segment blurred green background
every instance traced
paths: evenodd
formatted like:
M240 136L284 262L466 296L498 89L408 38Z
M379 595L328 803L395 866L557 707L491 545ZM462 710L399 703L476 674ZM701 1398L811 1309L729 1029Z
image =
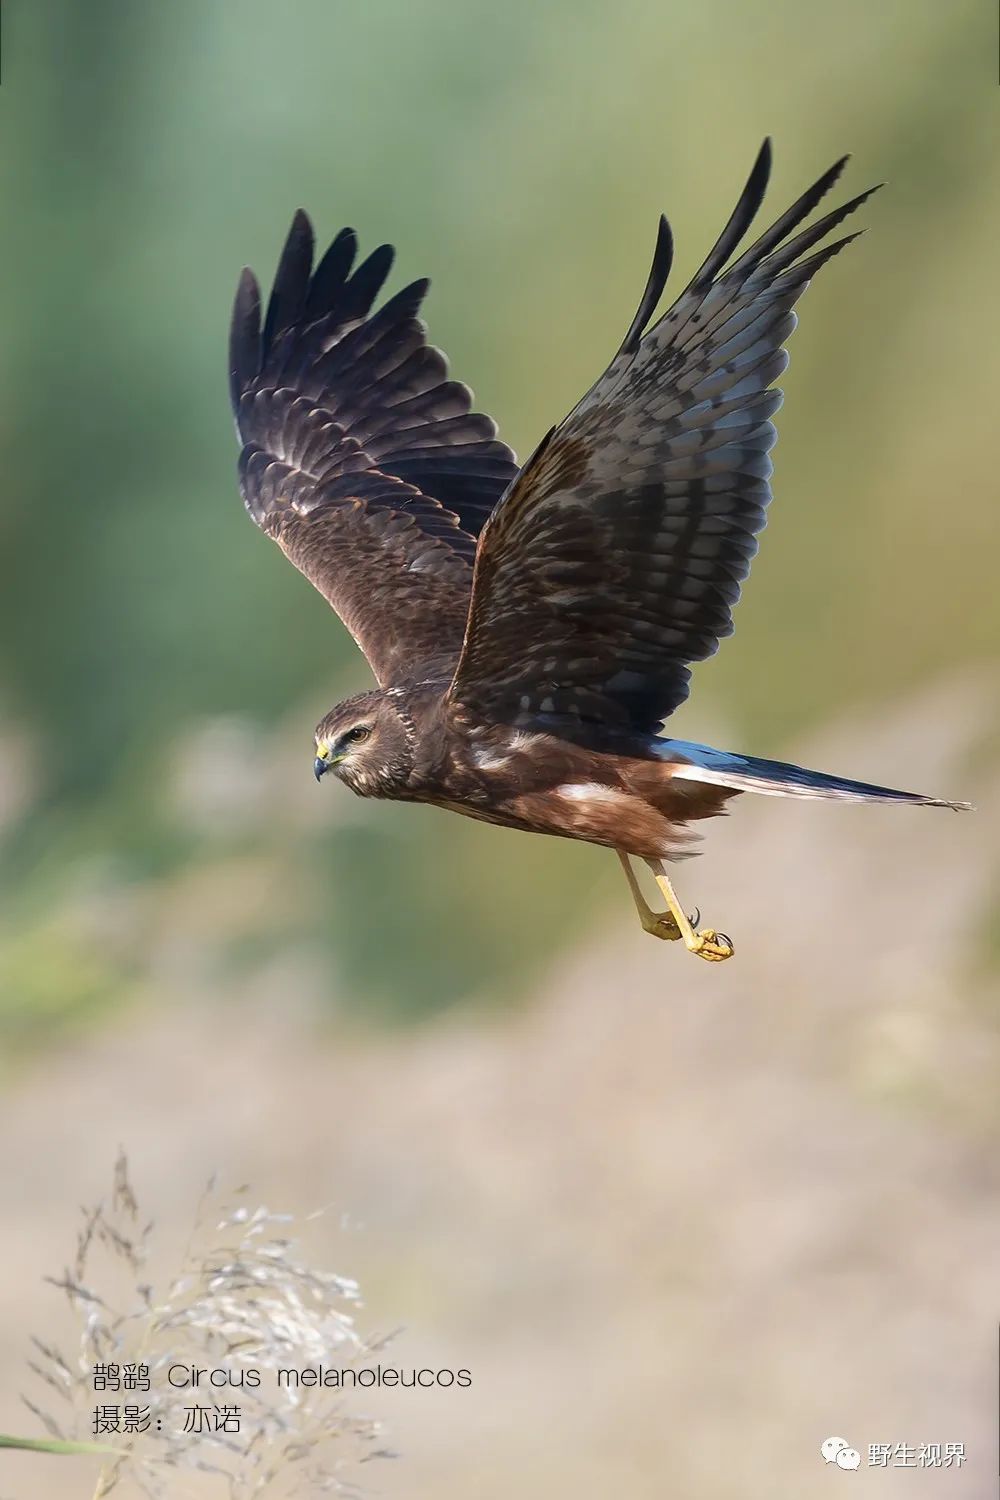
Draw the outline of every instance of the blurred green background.
M430 274L430 333L521 455L574 403L617 345L644 282L659 210L668 211L679 247L672 289L696 266L727 216L765 132L775 137L774 215L843 150L853 152L845 194L886 178L891 186L863 210L871 232L823 274L801 305L776 456L776 503L732 642L698 672L680 732L722 724L738 746L766 755L853 709L878 721L888 701L996 653L995 335L984 324L994 289L997 206L994 7L984 3L657 3L293 0L289 3L122 0L7 2L0 104L0 430L5 474L0 539L0 869L4 884L0 1017L9 1052L164 981L240 990L270 965L295 967L367 1011L418 1015L471 995L516 995L603 911L628 905L612 861L597 852L526 840L427 811L364 805L310 779L311 728L333 699L367 683L367 667L324 604L241 512L225 375L226 323L238 271L247 261L268 281L294 208L307 207L323 240L350 222L367 248L387 238L399 248L394 282ZM862 738L843 773L867 773Z

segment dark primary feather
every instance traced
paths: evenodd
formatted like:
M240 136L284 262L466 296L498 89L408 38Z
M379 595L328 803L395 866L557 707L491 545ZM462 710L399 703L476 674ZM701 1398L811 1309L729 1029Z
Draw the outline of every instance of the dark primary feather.
M632 356L638 348L643 333L663 293L669 274L673 257L673 238L666 216L661 214L658 229L657 240L650 272L638 309L615 358L624 355Z
M864 193L789 239L840 174L844 160L832 167L731 265L762 201L770 169L770 143L765 142L732 216L692 282L644 337L669 265L669 232L661 227L653 269L636 318L608 370L534 455L490 519L479 541L468 629L450 696L478 714L510 721L545 714L578 718L650 732L688 695L689 664L711 655L732 628L732 611L750 567L771 495L769 450L777 437L771 419L782 399L774 384L788 360L782 346L795 325L794 305L816 270L854 235L805 254L869 195Z
M231 397L241 442L240 481L247 510L342 616L384 686L435 673L450 675L461 645L467 613L476 536L518 468L490 418L471 411L471 391L448 377L445 357L426 342L426 328L417 315L429 283L421 279L372 310L393 262L392 247L381 246L354 268L357 244L353 230L343 229L312 271L314 236L308 217L300 211L292 222L261 328L261 300L256 280L248 269L241 277L234 304L230 340Z

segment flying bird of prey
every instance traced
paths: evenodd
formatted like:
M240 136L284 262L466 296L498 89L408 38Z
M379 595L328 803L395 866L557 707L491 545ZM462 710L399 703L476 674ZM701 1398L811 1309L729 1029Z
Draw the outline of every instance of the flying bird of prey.
M258 283L248 269L240 279L232 319L230 361L242 495L251 516L332 605L368 659L379 686L332 708L315 730L315 776L331 771L358 795L430 803L491 823L595 843L618 853L645 930L716 962L732 956L732 941L684 912L663 863L691 852L693 822L719 814L738 793L959 806L927 797L665 737L662 722L687 698L691 664L709 657L732 628L732 612L764 526L785 342L797 323L793 308L815 272L856 235L813 248L871 195L867 192L800 229L846 164L839 160L741 254L738 250L762 202L772 159L766 140L729 221L690 284L654 323L672 259L672 232L661 217L651 271L637 311L608 369L520 468L489 416L473 412L471 390L451 379L418 314L429 283L417 280L372 310L393 262L393 248L384 244L356 266L356 234L341 230L313 270L314 235L304 212L294 217L262 323ZM649 864L668 909L655 913L643 897L630 858Z

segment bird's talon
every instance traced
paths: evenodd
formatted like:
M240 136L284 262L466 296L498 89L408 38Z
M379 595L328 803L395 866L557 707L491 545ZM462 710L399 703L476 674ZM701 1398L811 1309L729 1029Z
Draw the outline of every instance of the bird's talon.
M695 907L693 914L690 915L688 919L692 927L697 930L700 922L700 908Z
M717 933L714 929L708 928L695 933L695 943L691 950L706 961L720 962L730 958L734 952L734 946L731 940L724 934Z

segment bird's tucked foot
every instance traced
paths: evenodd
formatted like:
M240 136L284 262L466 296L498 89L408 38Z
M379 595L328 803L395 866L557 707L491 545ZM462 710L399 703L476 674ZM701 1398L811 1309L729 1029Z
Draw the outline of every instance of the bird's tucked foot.
M733 956L734 946L729 937L710 928L699 929L700 914L697 910L691 918L686 916L660 860L648 860L658 885L667 902L668 910L688 950L709 962L721 962Z
M644 931L661 939L671 941L681 940L682 935L680 927L670 912L657 913L648 908L644 911L640 911L640 918Z
M723 961L733 956L734 946L729 937L710 928L697 931L692 930L690 940L685 936L686 945L691 952L707 961L718 962Z

